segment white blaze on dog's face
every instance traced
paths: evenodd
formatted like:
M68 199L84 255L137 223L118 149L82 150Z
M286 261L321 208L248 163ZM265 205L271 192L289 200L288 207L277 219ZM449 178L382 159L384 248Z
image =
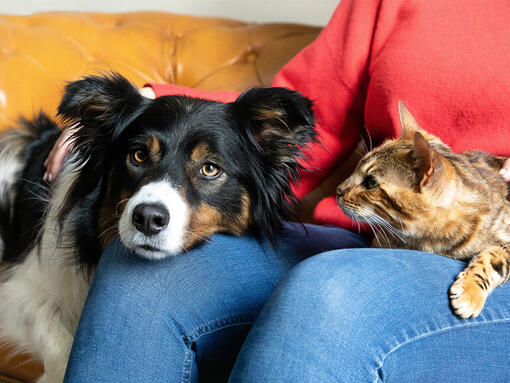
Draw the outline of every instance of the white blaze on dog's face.
M186 229L190 212L187 204L175 188L166 181L159 181L145 185L128 200L119 222L119 232L121 240L126 247L137 252L141 256L152 259L160 259L166 256L176 254L182 251L184 246Z

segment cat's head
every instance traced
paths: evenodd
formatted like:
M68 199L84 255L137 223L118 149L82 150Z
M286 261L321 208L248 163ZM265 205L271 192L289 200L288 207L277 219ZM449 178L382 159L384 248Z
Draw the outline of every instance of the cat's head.
M451 203L456 189L453 168L445 157L452 153L450 148L439 139L423 130L401 101L399 104L400 119L402 127L402 134L400 138L387 141L377 148L368 153L362 158L351 176L337 187L337 200L343 212L355 220L375 225L386 226L390 225L406 235L412 235L423 231L421 224L429 220L422 218L434 219L434 214L439 214L441 207L446 207Z

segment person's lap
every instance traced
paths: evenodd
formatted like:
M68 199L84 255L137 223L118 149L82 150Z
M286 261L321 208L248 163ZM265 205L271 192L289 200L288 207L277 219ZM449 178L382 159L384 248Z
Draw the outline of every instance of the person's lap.
M185 254L160 261L144 260L115 243L103 254L86 302L71 354L66 379L73 382L93 381L118 382L121 375L124 382L158 381L192 381L197 379L197 365L203 380L218 381L222 378L226 379L245 336L265 302L280 279L298 262L316 253L340 247L358 247L366 245L365 241L353 234L339 229L286 223L276 251L268 242L260 242L250 236L238 237L217 234L207 243Z
M195 381L219 381L226 379L245 337L276 285L294 265L311 255L343 247L360 247L366 245L359 237L335 228L307 227L308 235L300 225L287 225L276 252L268 243L260 243L249 237L214 236L210 242L184 255L157 262L140 259L116 244L106 251L99 266L84 310L71 355L67 376L68 382L101 381ZM447 287L464 264L438 256L369 249L334 251L311 258L293 269L275 291L256 322L240 354L231 381L316 381L339 380L338 371L345 371L383 374L385 381L398 371L399 359L412 357L417 366L438 357L437 351L418 342L427 334L453 333L449 329L468 329L466 334L447 341L458 347L480 347L480 339L494 346L490 338L493 332L505 340L494 328L510 319L506 305L510 292L506 286L496 291L479 318L469 321L456 319L448 308ZM506 361L497 361L500 345L486 352L487 359L500 365ZM426 348L420 361L409 351L413 345ZM361 338L366 339L354 348L341 349L341 345ZM351 359L338 355L347 349ZM466 359L472 361L472 352L465 352ZM368 328L369 336L361 337Z
M232 373L231 382L267 382L271 381L310 382L493 382L510 381L510 284L498 289L489 297L485 307L477 318L467 320L456 317L449 308L448 290L456 275L465 267L465 263L436 255L404 250L374 249L333 250L305 260L290 271L282 280L264 307L244 344Z

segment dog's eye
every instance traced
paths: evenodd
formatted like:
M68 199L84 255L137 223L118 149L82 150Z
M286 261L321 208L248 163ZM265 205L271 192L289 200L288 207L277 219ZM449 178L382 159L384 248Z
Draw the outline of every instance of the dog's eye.
M202 175L209 178L216 177L220 174L221 171L219 167L218 167L214 164L210 162L207 162L201 167L200 172Z
M134 162L140 163L144 163L147 159L148 158L147 153L146 151L142 149L137 149L139 150L136 150L131 153L131 157Z
M378 182L377 181L372 175L367 175L369 176L366 176L363 182L363 186L364 185L366 189L372 189L378 186Z

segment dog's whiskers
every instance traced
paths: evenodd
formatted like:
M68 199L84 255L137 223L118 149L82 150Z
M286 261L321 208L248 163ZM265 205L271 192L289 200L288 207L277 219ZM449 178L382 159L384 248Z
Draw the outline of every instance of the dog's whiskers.
M127 199L124 199L118 202L115 207L115 214L119 214L118 211L119 206L123 203L127 202L129 199L130 198L125 198Z

